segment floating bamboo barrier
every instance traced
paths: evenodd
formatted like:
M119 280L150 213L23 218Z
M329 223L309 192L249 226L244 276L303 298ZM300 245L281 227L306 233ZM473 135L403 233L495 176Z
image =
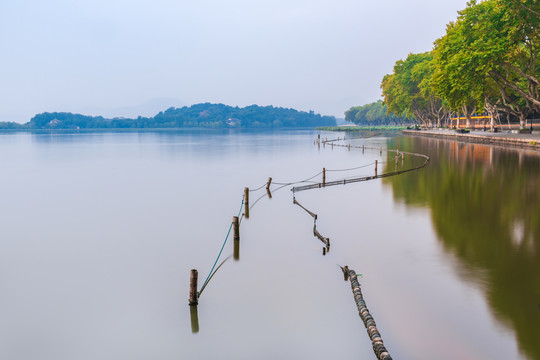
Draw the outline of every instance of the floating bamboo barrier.
M354 298L356 304L361 318L366 328L368 334L372 343L373 350L378 360L392 360L390 355L384 344L380 333L373 318L368 309L362 294L360 285L355 271L348 268L348 265L342 268L345 281L349 278Z

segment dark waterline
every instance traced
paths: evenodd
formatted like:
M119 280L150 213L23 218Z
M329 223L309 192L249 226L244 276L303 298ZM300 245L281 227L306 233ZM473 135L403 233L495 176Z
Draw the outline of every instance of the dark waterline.
M3 165L2 238L0 245L0 358L43 359L195 358L212 359L375 358L368 338L338 264L349 265L361 274L362 290L388 348L394 359L539 359L537 337L540 321L538 192L540 159L536 153L435 140L380 136L351 143L429 154L432 160L426 169L388 179L298 193L299 202L318 214L318 229L332 240L332 251L322 257L320 241L312 235L313 220L294 204L286 187L261 200L242 223L239 260L226 262L203 293L196 315L187 305L189 270L197 267L204 279L218 252L233 215L238 211L244 186L255 188L272 179L285 182L306 178L325 168L347 168L389 159L373 152L313 146L314 131L238 132L165 131L140 133L26 134L0 135L0 156ZM371 167L346 176L371 175ZM192 316L198 316L198 332L193 334ZM224 257L233 253L233 242L224 248ZM406 159L405 167L415 160Z

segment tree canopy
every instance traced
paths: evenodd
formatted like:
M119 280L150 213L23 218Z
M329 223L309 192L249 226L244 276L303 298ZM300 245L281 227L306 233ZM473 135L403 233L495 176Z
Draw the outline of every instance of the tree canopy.
M420 54L411 54L404 60L397 60L393 73L385 76L382 81L384 102L388 105L388 111L398 114L405 113L413 115L425 123L438 122L450 111L456 111L464 114L468 120L473 112L505 113L519 119L523 128L527 117L533 110L540 112L540 66L538 56L540 41L540 3L536 0L471 0L465 9L459 12L456 20L448 24L444 36L436 40L432 51Z

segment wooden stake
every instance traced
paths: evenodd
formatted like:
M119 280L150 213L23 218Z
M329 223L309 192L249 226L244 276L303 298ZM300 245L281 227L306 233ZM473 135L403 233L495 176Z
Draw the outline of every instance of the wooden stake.
M351 146L352 145L348 144L348 150L350 151Z
M189 305L194 305L198 304L197 284L198 278L198 271L195 269L191 269L190 280Z
M233 216L233 221L232 219L233 227L233 239L236 240L240 240L239 231L239 219L237 216Z
M323 247L323 256L326 255L326 247Z
M375 176L377 176L378 160L375 160Z
M273 178L269 177L266 187L266 190L269 190L272 180L272 179Z
M380 147L380 156L382 156L382 147Z
M323 168L322 173L322 185L324 188L326 181L326 172L325 168Z
M364 154L364 145L362 145L362 154Z
M249 217L249 188L247 187L245 187L244 192L244 214L247 220Z

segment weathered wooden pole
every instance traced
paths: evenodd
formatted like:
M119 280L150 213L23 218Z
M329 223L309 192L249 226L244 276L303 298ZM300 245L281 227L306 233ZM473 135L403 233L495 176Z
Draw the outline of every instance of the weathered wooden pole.
M322 185L324 188L326 181L326 172L325 168L323 168L322 173Z
M197 305L198 303L197 285L198 277L198 271L195 269L191 269L190 278L190 284L189 301L189 305Z
M239 219L237 216L233 216L232 225L233 223L233 245L234 243L233 250L233 256L235 261L239 261L239 242L240 238L239 229Z
M380 156L382 156L382 147L380 147Z
M326 254L326 247L323 247L323 256L327 255Z
M233 216L233 221L232 219L233 227L233 239L236 240L240 240L239 229L239 219L237 216Z
M364 145L362 145L362 154L364 154Z
M247 187L245 187L244 192L244 213L247 220L249 217L249 188Z
M375 160L375 176L377 176L378 160Z
M269 190L272 180L272 179L273 178L269 177L266 187L266 190Z
M350 152L351 147L350 143L349 145L348 143L348 149Z

